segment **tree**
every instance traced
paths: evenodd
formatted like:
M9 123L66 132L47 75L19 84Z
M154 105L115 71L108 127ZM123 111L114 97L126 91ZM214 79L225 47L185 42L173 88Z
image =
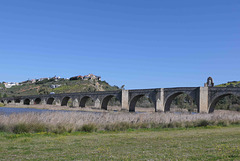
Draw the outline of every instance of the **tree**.
M7 96L6 92L5 94L4 92L3 98L6 98Z
M43 87L38 90L39 95L46 95L50 93L48 88L47 87Z

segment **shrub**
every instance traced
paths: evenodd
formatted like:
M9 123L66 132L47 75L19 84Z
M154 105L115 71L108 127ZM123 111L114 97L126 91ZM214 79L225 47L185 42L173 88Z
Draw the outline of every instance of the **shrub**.
M13 126L13 133L17 134L24 133L29 133L31 131L31 127L27 124L22 123L18 124L17 124Z
M83 125L81 128L81 131L88 132L93 132L97 131L97 126L94 124L85 124L87 125Z

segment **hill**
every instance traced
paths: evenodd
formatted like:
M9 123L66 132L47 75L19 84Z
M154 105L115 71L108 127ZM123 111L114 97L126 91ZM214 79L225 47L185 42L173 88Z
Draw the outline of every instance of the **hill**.
M6 88L4 84L4 82L0 83L0 97L22 96L29 95L33 95L50 94L50 92L53 92L57 94L62 93L86 92L101 91L118 90L119 88L120 87L110 85L105 81L97 80L93 79L89 80L85 80L81 79L74 80L62 79L64 78L60 79L46 79L41 81L33 82L35 83L29 82L25 83L21 85L12 86L11 88Z
M214 86L217 87L240 87L240 81L232 81L218 85Z

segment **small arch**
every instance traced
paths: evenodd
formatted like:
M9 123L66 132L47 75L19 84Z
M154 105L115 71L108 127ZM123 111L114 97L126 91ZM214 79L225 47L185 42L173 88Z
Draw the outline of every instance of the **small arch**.
M1 103L4 103L3 99L2 101L1 99Z
M7 102L8 104L12 102L13 101L9 100Z
M134 112L136 111L136 107L140 108L139 109L139 111L147 111L152 112L156 110L155 107L155 105L152 100L148 97L144 95L138 95L134 97L130 102L129 108L129 112Z
M34 104L40 104L41 103L41 99L40 98L36 98L34 102Z
M50 98L48 98L47 103L48 105L52 105L54 101L54 98L52 97Z
M25 99L24 101L24 105L30 105L30 99Z
M183 92L177 92L171 95L167 98L166 99L164 110L165 112L170 111L172 103L174 102L175 106L176 108L177 106L177 111L176 109L173 111L178 112L197 112L199 111L196 104L195 103L194 99L189 95ZM185 105L188 104L188 106ZM179 107L180 106L182 107Z
M107 110L107 106L109 101L110 101L111 97L112 99L113 97L114 96L110 95L108 96L107 96L103 99L101 107L101 109Z
M79 107L83 107L81 108L88 106L94 106L94 102L92 98L88 96L83 96L85 97L81 98L79 105Z
M209 107L209 113L215 112L213 111L216 109L227 110L240 111L240 97L230 93L225 93L227 94L223 94L219 96L215 97Z
M15 102L16 103L20 103L20 99L16 99Z
M73 106L72 102L73 104L72 99L72 98L68 96L67 96L62 99L61 106L67 106L72 107Z

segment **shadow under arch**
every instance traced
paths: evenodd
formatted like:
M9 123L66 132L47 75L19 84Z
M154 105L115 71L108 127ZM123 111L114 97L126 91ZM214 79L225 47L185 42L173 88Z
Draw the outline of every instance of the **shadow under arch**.
M61 104L61 106L67 106L68 102L70 99L70 98L71 97L67 96L63 98Z
M10 99L7 103L8 103L8 104L12 102Z
M92 98L89 96L83 96L85 97L81 98L79 105L79 107L83 107L81 108L86 107L88 101L89 103L91 101L92 104L94 102Z
M187 95L184 97L189 97L192 102L192 106L196 105L196 103L194 99L193 100L192 96L184 92L177 92L175 93L174 93L166 98L164 109L165 113L166 112L170 111L171 105L174 99L181 95L184 95L182 94ZM197 112L199 112L199 108L196 106L197 108ZM194 107L190 107L192 108Z
M29 100L28 98L24 100L24 105L30 105L30 98Z
M103 99L101 106L101 109L108 110L108 106L111 100L115 101L115 105L117 105L118 100L120 103L120 100L116 97L112 95L109 95L107 96Z
M20 99L16 99L15 102L16 103L20 103Z
M224 94L223 94L213 99L213 100L209 107L209 113L210 113L214 112L216 105L220 100L227 96L234 96L234 94L228 93Z
M40 98L36 98L34 101L34 104L40 104L41 103L41 99Z
M1 103L4 103L3 99L2 101L1 99Z
M52 105L54 101L54 99L55 98L51 97L47 99L47 103L48 105Z
M132 98L129 105L129 112L135 112L136 110L136 105L139 100L144 97L146 97L147 100L148 98L148 102L153 103L154 109L156 112L156 106L154 102L151 98L146 95L142 94L138 95Z

